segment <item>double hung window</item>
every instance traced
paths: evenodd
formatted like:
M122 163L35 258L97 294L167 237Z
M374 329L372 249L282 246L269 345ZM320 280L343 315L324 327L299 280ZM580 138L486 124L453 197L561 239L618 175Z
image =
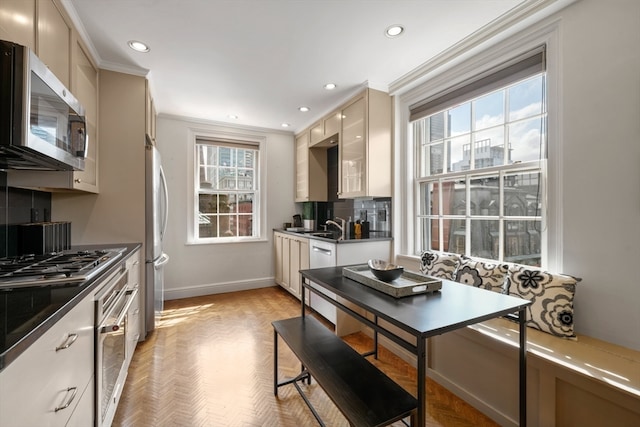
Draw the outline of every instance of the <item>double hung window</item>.
M258 237L260 193L259 188L259 145L249 142L203 139L199 137L196 141L196 167L195 176L196 200L195 239L203 242L210 241L239 240Z
M416 253L429 249L458 253L481 258L533 265L541 265L545 203L544 195L547 134L545 51L539 48L446 91L410 107L413 142L417 159L415 184L416 206Z

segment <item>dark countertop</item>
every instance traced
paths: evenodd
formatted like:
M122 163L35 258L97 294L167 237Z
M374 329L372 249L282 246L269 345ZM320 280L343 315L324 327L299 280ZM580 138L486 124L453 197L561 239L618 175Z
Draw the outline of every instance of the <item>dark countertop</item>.
M138 249L143 245L139 243L123 243L121 244L93 245L72 246L73 250L106 249L115 248L125 248L120 258L97 276L83 282L11 289L0 289L0 317L10 317L24 323L10 331L0 329L0 372L6 367L55 324L59 320L87 296L95 291L101 280L116 270ZM44 301L48 306L34 315L18 312L17 307L26 300L31 301Z
M330 237L318 236L313 233L325 233L325 230L305 231L288 231L281 228L277 228L272 230L282 233L293 235L298 237L302 237L340 244L351 243L361 243L375 241L383 241L394 240L390 232L370 231L368 237L347 236L344 240L340 239L341 235L339 231L332 231Z

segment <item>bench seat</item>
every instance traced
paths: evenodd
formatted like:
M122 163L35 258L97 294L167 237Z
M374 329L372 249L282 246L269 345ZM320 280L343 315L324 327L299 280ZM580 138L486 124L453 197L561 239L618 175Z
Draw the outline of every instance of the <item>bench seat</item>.
M417 400L316 319L309 316L280 320L272 322L274 329L274 391L276 395L278 387L293 382L320 423L322 422L296 382L309 379L305 372L312 376L352 426L385 426L411 415L412 426L417 408ZM303 373L293 380L278 383L277 374L277 340L278 334L301 362L304 368Z

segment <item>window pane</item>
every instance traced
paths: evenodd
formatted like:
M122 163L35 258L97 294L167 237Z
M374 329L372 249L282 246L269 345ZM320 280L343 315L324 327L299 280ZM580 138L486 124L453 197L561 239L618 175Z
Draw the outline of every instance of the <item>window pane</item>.
M443 223L444 227L443 234L448 237L445 238L444 247L445 245L444 251L461 254L465 254L466 238L466 219L445 219Z
M500 90L481 97L473 101L473 105L475 120L475 130L481 130L503 124L505 120L504 107L504 90Z
M201 165L217 165L217 147L210 146L206 145L198 145L199 161Z
M470 234L471 248L470 255L477 257L491 259L499 259L499 247L500 243L499 222L498 220L471 220L471 227Z
M443 172L444 160L444 143L440 143L438 144L432 145L429 147L430 169L430 174L438 174Z
M234 195L226 194L220 194L219 197L219 212L222 213L231 213L232 211L232 206L231 206L234 201L233 199Z
M242 213L254 213L253 202L253 193L249 193L247 194L239 194L237 200L237 212Z
M448 111L449 125L447 131L447 136L455 136L471 132L471 103L465 103Z
M254 171L251 169L239 169L238 174L238 190L254 190Z
M229 190L236 189L236 170L231 168L219 168L219 174L218 185L217 189L224 190Z
M199 214L213 214L217 213L217 196L214 194L199 194Z
M221 215L219 218L220 227L219 228L219 237L233 237L237 236L236 229L234 225L234 216L226 215Z
M499 179L497 175L493 175L472 179L470 190L471 215L494 216L499 216L499 199L500 195L499 188Z
M475 133L475 141L474 146L475 150L474 154L475 158L474 168L477 169L499 166L504 164L504 127L500 126Z
M543 117L537 117L530 119L515 123L508 126L508 131L510 147L510 163L518 161L522 162L541 159L544 158L544 143L545 137L544 132L545 126Z
M516 216L539 217L542 215L541 210L542 205L541 196L541 172L531 172L529 173L509 174L504 176L504 195L505 199L504 206L504 216Z
M201 238L218 237L217 228L217 216L213 215L202 215L202 213L199 217L199 233L198 237Z
M235 149L227 147L218 147L219 151L219 165L224 166L235 166Z
M464 171L469 169L470 161L470 133L447 141L449 158L448 172Z
M509 103L509 121L513 121L542 114L544 111L544 76L540 75L524 81L508 89Z
M200 166L200 172L199 185L200 189L208 189L213 188L217 181L215 174L216 174L216 168L205 166Z
M444 123L445 112L440 112L424 120L428 120L428 142L438 141L443 139L445 134Z
M541 266L541 237L540 233L541 227L541 221L537 220L533 221L505 221L505 230L504 257L505 261L535 266Z
M241 167L254 168L254 158L253 151L251 150L239 149L238 152L238 167Z
M238 229L239 236L252 236L252 215L238 215L238 225L237 229Z

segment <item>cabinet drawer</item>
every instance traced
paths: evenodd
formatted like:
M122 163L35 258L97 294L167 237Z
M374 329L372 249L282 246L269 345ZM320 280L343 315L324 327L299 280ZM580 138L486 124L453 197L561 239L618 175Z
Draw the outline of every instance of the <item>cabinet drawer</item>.
M94 367L93 349L94 345L94 303L92 296L82 301L33 344L0 374L0 425L23 426L64 426L77 406L93 373Z

